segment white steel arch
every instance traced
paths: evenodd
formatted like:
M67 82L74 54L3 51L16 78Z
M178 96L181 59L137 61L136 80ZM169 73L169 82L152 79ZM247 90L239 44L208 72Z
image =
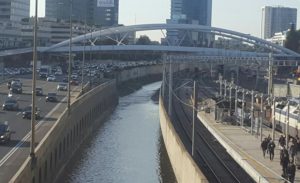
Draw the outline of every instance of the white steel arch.
M72 43L76 43L91 39L97 38L101 36L107 36L115 34L122 34L130 32L146 31L153 30L186 30L198 32L204 32L240 40L249 43L273 50L275 52L286 55L295 56L300 56L300 54L273 43L267 41L250 35L230 30L219 28L207 26L190 24L143 24L139 25L121 26L101 30L90 33L72 38ZM43 51L50 52L55 49L69 45L70 40L67 40L49 47Z

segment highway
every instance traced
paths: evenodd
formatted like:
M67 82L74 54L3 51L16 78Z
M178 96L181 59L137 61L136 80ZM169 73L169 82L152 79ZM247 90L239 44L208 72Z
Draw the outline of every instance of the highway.
M30 140L30 129L31 119L22 119L22 113L23 109L31 104L31 92L32 80L25 77L19 78L23 84L23 94L13 94L13 97L18 100L19 106L19 111L7 111L2 110L2 105L8 95L9 90L5 82L0 85L0 102L1 106L0 115L0 123L7 121L10 127L12 133L10 142L6 144L0 144L0 182L8 182L24 161L29 154ZM42 80L38 80L36 87L43 87L43 96L36 96L37 101L36 105L39 109L41 118L36 121L36 147L40 140L41 141L45 134L49 131L51 127L56 121L62 112L66 109L67 103L66 104L67 95L67 91L57 91L56 87L59 82L49 82ZM57 96L58 102L46 102L45 98L48 92L56 92ZM72 91L71 98L72 101L79 94L80 90L80 86L71 86Z

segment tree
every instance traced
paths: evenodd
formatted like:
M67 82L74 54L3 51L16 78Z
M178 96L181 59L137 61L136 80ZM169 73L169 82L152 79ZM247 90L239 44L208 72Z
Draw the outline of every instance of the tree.
M300 52L300 30L296 31L294 27L292 26L291 30L287 33L287 39L286 37L285 47L291 50L298 52Z
M140 37L136 42L136 45L151 45L151 41L149 37L145 35L141 36Z

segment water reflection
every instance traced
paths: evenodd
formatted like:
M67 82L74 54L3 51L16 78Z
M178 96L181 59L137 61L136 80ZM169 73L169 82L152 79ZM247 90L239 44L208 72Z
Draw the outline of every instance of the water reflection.
M176 182L163 142L160 129L158 111L158 105L150 99L155 91L160 86L160 82L144 86L144 87L138 91L130 95L121 98L118 106L113 114L102 126L98 131L89 138L77 153L66 168L66 170L57 182L74 183L80 182L113 183L155 183L157 182L172 183Z

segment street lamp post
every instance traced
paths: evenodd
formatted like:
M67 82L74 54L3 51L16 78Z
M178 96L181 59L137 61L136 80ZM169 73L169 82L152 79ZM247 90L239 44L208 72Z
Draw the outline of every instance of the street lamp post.
M86 39L86 19L85 17L85 21L84 30L85 28L84 33L84 40L83 55L82 67L81 78L81 93L83 93L84 77L84 71L85 59L85 55L86 41L85 43Z
M275 105L275 97L273 97L273 106L272 115L271 120L272 118L272 139L275 140L275 108L276 110Z
M33 52L33 63L32 82L32 102L31 121L31 135L30 152L30 156L34 161L35 157L35 125L36 115L35 117L36 109L36 73L37 55L37 32L38 14L38 0L35 0L35 10L34 25Z
M238 113L237 109L238 95L238 86L235 86L235 113L236 117Z
M72 22L72 18L73 4L73 0L70 0L70 28L70 34L69 51L69 57L68 74L68 96L67 107L69 112L70 112L71 98L71 88L70 84L71 76L71 71L72 55L72 25L73 27Z

